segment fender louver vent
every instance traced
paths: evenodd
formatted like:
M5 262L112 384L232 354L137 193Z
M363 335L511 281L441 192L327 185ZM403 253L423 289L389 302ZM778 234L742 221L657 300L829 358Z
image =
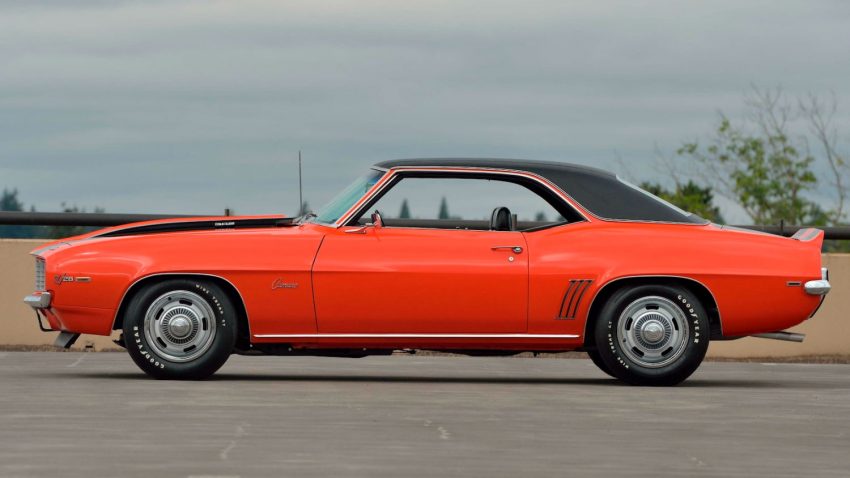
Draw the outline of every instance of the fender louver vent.
M589 279L571 279L569 283L561 303L558 319L574 319L578 308L585 292L593 281Z

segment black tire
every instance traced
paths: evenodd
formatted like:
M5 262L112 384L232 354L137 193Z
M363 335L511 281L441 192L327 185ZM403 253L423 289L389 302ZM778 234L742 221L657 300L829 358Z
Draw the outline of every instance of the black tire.
M709 339L709 321L706 311L697 298L685 288L665 285L645 285L634 287L624 287L613 294L601 310L595 328L595 340L598 352L602 361L616 378L633 385L666 386L679 384L690 376L700 365L707 351Z
M131 298L123 318L123 334L127 349L134 362L147 374L158 379L184 379L195 380L207 378L218 370L226 361L233 350L237 335L237 317L235 308L224 291L214 283L206 280L184 279L173 279L146 286Z
M600 353L596 350L587 350L587 354L594 364L602 371L610 377L617 378L611 371L601 357Z

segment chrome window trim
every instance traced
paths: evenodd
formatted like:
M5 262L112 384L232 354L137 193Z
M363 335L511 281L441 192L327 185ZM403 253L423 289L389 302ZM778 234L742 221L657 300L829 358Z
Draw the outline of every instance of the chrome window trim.
M477 172L483 172L518 176L522 176L534 180L548 188L561 197L567 205L575 210L588 222L592 222L590 218L606 222L623 223L636 223L693 226L701 226L712 225L711 221L707 220L703 223L696 223L684 222L610 218L599 215L586 208L567 192L547 179L537 174L528 171L502 168L474 167L459 166L455 167L429 166L400 166L387 169L375 166L370 168L388 173L377 185L382 186L378 189L371 191L360 200L336 222L332 224L321 223L331 227L339 228L346 223L352 215L359 211L359 206L369 201L376 194L380 193L398 172L456 172L473 174ZM642 190L638 189L646 194L651 194Z
M712 290L702 282L691 277L675 275L665 275L631 275L618 277L608 281L596 290L588 306L587 311L589 312L597 299L600 292L610 285L622 280L638 278L668 278L689 280L698 284L706 289L714 302L717 306L718 320L720 324L720 335L723 336L723 326L722 315L720 310L720 306ZM584 326L583 339L587 337L587 330L590 317L586 315Z
M219 275L206 273L190 272L164 272L160 273L156 273L140 277L131 283L125 290L117 306L111 327L111 330L116 330L115 325L118 319L118 315L129 291L137 284L141 281L155 277L164 276L194 276L211 277L223 280L231 286L237 293L242 304L246 317L246 321L248 324L248 336L251 337L250 329L251 325L246 303L239 289L229 280Z
M565 222L553 223L550 225L539 227L532 230L498 231L478 229L450 228L421 227L385 225L381 227L385 229L401 230L424 231L457 231L470 232L491 233L496 232L525 234L560 227L565 227L583 223L586 221L579 221L577 222ZM341 227L359 228L364 226L343 226Z
M473 174L484 173L526 178L534 181L547 188L562 200L564 204L577 212L585 221L590 222L590 220L585 212L589 212L568 194L545 178L527 171L506 169L479 167L455 167L451 168L439 167L420 166L418 167L397 167L387 170L387 174L375 185L379 188L372 189L333 225L337 228L341 227L363 208L361 207L372 200L372 198L386 189L400 173L413 172L424 172ZM453 229L438 229L442 230L455 230ZM373 167L373 169L383 169Z

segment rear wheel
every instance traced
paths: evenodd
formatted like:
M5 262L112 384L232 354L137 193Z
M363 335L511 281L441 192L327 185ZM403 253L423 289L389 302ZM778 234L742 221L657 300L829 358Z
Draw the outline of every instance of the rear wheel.
M612 295L601 311L595 330L595 339L599 357L613 376L631 384L640 385L675 385L685 380L697 369L704 357L708 347L709 323L706 312L696 297L684 288L661 285L647 285L621 289Z
M234 347L236 336L236 311L225 293L216 285L208 281L185 279L176 279L157 283L146 287L133 297L128 305L123 323L123 332L127 349L135 363L146 373L156 378L167 379L202 379L211 375L224 364Z

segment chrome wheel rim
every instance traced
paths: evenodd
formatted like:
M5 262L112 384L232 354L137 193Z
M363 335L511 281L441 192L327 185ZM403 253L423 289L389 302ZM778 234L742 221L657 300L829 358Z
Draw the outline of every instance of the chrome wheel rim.
M207 301L197 294L183 290L169 292L158 297L148 308L144 320L144 329L146 340L153 351L162 358L175 362L188 362L202 355L212 344L216 331L216 324L214 311Z
M689 334L689 324L683 311L669 299L656 296L650 296L635 300L626 307L619 318L617 330L619 343L623 352L629 360L641 366L649 368L657 368L665 366L673 362L682 355L686 347Z

